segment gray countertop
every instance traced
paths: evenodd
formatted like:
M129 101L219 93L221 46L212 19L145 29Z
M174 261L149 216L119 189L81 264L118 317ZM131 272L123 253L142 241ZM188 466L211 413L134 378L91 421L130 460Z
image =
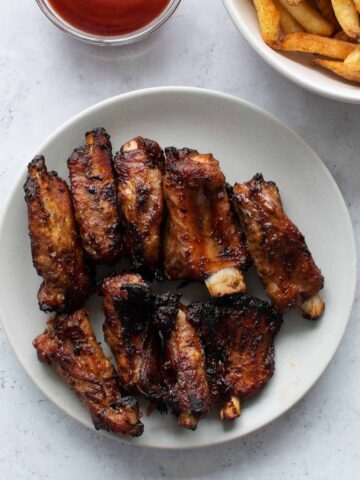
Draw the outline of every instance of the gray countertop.
M75 42L53 27L40 12L34 0L1 0L0 5L1 32L0 57L0 120L1 142L0 167L0 210L20 170L24 168L36 146L63 122L86 107L113 95L144 87L164 85L188 85L216 89L237 95L270 111L304 138L320 155L335 177L349 207L359 244L360 198L360 107L338 103L315 96L290 83L261 60L240 36L229 19L220 0L184 0L172 20L146 42L122 49L102 49ZM198 479L304 479L356 479L360 468L360 385L359 380L360 350L360 306L357 301L344 339L333 361L314 388L289 413L265 428L243 439L218 447L190 452L157 451L134 448L98 435L65 416L41 394L19 364L0 325L0 475L1 479L97 479L102 478L133 479L185 478Z

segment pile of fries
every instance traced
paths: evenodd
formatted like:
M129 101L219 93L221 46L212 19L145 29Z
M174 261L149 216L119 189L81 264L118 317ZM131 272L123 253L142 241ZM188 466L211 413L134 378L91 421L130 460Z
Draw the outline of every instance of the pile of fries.
M321 66L350 81L360 83L360 32L360 0L253 0L259 21L262 36L265 42L274 49L289 52L302 52L316 54L323 56L314 60L313 64Z

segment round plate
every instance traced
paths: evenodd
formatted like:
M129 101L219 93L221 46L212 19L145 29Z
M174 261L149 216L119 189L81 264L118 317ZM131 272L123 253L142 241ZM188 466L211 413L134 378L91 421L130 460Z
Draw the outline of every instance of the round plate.
M200 423L196 432L187 431L178 427L172 415L162 415L156 412L148 419L144 414L145 434L137 439L125 439L134 445L169 448L190 448L213 445L243 436L263 426L287 411L309 390L327 366L340 342L350 315L356 280L356 256L353 230L346 206L339 190L326 167L310 147L294 133L273 117L256 107L236 98L221 93L191 88L168 87L138 91L110 99L82 112L51 135L35 152L45 154L49 169L55 169L64 178L68 178L66 160L74 148L84 142L84 132L101 125L111 134L114 151L137 134L156 139L163 146L191 147L203 152L212 152L219 161L229 182L249 180L256 172L262 172L266 179L274 180L279 185L286 211L305 235L309 246L326 279L324 293L326 312L321 320L314 322L306 321L296 312L286 315L284 325L276 340L276 371L270 383L259 396L243 405L242 417L232 424L221 424L215 413ZM2 321L11 343L21 363L39 388L62 410L86 426L93 428L89 415L68 387L46 366L38 362L31 340L45 329L46 316L39 311L36 296L41 280L36 274L32 264L23 189L26 174L25 166L5 209L0 229L0 300ZM101 328L103 320L100 298L92 298L88 304L97 338L104 345ZM252 271L246 275L250 294L265 298L263 289ZM191 286L184 291L184 300L190 300L192 295L207 296L204 288ZM175 285L164 284L161 288L166 289Z
M280 73L290 80L302 87L307 89L315 93L332 99L356 104L360 103L360 87L354 83L349 82L324 69L317 67L311 65L312 56L298 53L281 53L270 48L263 40L260 31L258 21L253 3L251 1L237 0L222 0L235 25L247 41L262 58Z

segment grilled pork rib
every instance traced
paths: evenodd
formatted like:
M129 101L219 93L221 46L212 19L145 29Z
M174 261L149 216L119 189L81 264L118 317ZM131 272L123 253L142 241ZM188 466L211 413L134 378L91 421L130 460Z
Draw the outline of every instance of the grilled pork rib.
M160 337L152 325L152 317L154 309L154 298L148 286L139 275L131 274L124 274L106 278L102 284L102 292L104 296L104 310L106 319L103 328L106 341L110 347L117 362L120 381L123 389L128 392L135 393L141 393L160 405L162 398L162 385L161 368L162 362Z
M200 154L194 150L169 148L166 151L166 174L164 180L164 191L168 213L164 243L165 273L170 280L186 280L205 281L210 294L214 297L218 297L229 294L245 292L245 284L242 271L248 264L247 252L240 235L235 225L226 189L224 176L220 169L218 161L210 154Z
M112 148L109 136L103 128L98 128L86 134L86 145L75 149L68 161L71 185L71 191L76 219L79 226L81 239L83 247L90 259L96 263L113 264L120 260L121 252L121 240L115 181L112 163Z
M161 226L163 215L163 202L162 177L164 166L164 158L162 149L156 142L141 137L137 137L121 147L121 152L115 155L114 161L118 185L118 198L120 206L126 252L130 259L133 269L152 276L159 266L161 239Z
M291 308L300 307L306 318L315 319L320 317L324 311L325 305L318 292L323 288L324 279L315 263L307 246L303 235L287 216L284 211L278 188L274 182L266 182L261 174L256 174L251 181L241 184L236 184L234 188L234 198L235 206L247 238L247 245L259 275L272 302L280 312L284 312Z
M119 380L113 365L105 356L96 340L92 330L86 310L79 310L68 316L58 316L49 320L45 332L37 337L33 343L37 351L38 357L41 362L49 364L70 387L89 411L96 429L101 429L111 432L134 436L140 436L143 432L143 425L140 421L139 407L136 401L130 397L121 398Z
M274 339L281 326L282 320L281 316L272 306L256 298L236 295L230 297L218 304L202 304L196 301L188 307L189 319L196 325L200 332L205 351L211 399L212 404L220 406L220 419L232 420L240 415L240 401L258 394L267 384L274 372Z
M91 293L92 289L89 273L78 237L70 194L67 184L54 172L48 172L44 157L38 155L28 166L28 175L24 188L28 211L28 223L33 261L38 274L44 278L38 294L39 305L42 311L59 313L71 311L81 306Z
M188 318L186 307L178 301L178 297L170 294L166 294L156 298L155 315L154 322L163 334L165 355L164 374L166 388L165 399L172 408L173 413L177 416L179 425L188 429L195 430L199 421L207 415L209 408L209 391L207 379L204 352L198 333Z

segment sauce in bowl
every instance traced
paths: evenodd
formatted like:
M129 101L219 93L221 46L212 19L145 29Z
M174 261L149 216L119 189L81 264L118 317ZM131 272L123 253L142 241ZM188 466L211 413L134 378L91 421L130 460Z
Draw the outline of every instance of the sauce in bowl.
M150 23L160 15L168 5L170 0L48 0L53 9L67 22L78 29L91 34L103 36L112 36L121 35L137 31Z

